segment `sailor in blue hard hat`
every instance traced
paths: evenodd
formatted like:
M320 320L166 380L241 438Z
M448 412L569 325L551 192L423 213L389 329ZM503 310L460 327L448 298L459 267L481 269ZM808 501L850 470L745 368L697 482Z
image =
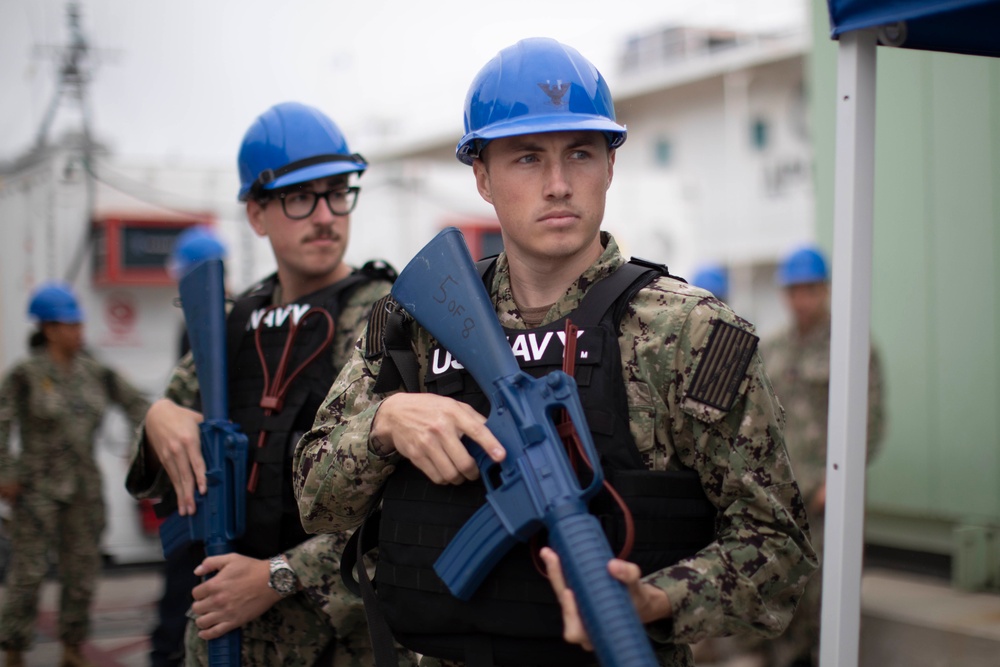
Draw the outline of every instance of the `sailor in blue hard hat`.
M283 289L292 292L292 300L350 275L352 268L342 261L349 241L350 215L356 204L360 189L352 180L366 171L367 162L361 155L351 151L343 134L334 121L317 109L301 103L289 102L275 105L259 116L245 133L238 157L240 179L239 200L246 202L249 221L256 234L270 240L278 268L278 277Z
M32 292L26 312L38 327L29 340L32 354L14 363L0 378L0 496L11 508L4 527L11 541L4 599L0 611L0 647L6 667L38 664L25 659L34 644L41 589L54 564L59 574L58 640L63 646L61 659L50 653L43 663L87 667L95 666L83 653L91 624L90 610L101 572L101 539L106 522L101 473L95 455L96 438L108 409L115 405L136 429L149 404L140 391L126 379L82 349L84 313L70 285L60 282L47 282ZM20 447L9 448L16 429Z
M179 279L185 271L201 261L209 259L224 259L226 255L226 248L216 233L210 227L198 225L187 229L177 236L173 250L167 264L168 271L174 279Z
M481 197L510 214L500 224L505 248L536 257L549 255L566 258L562 271L578 275L603 252L599 231L604 215L606 195L612 181L616 151L626 140L627 129L617 122L610 91L602 74L574 48L547 38L527 38L501 51L479 71L467 94L464 113L465 133L455 150L459 161L472 166ZM513 161L524 164L524 176L533 168L568 167L544 183L544 193L536 193L537 184L494 178L493 163L497 169ZM540 156L545 152L559 159L543 163Z
M829 318L829 304L830 294L828 265L822 252L817 246L807 245L799 248L790 253L782 260L777 273L777 282L783 289L785 298L794 319L794 323L800 334L804 334Z
M51 355L55 355L60 359L71 360L83 347L83 329L84 315L77 298L69 285L59 282L50 282L42 285L34 291L29 303L28 314L38 323L38 330L31 336L30 347L35 348L45 346Z
M529 548L501 552L514 535L504 508L464 523L490 487L486 508L511 505L530 486L506 485L514 450L492 433L483 411L495 389L479 385L465 369L439 363L445 349L418 324L385 328L380 342L370 333L338 378L312 429L298 443L296 476L302 524L315 533L359 524L378 504L382 518L376 586L377 603L395 638L424 655L444 662L569 665L610 664L628 654L631 664L695 665L687 641L748 628L779 634L816 562L807 538L803 507L782 444L780 408L763 373L752 327L722 302L672 276L662 264L624 257L613 235L601 229L617 153L627 138L603 76L578 50L552 39L529 38L503 49L480 70L466 95L464 132L456 147L456 157L471 168L479 195L495 209L504 248L484 275L485 299L508 334L518 364L535 374L558 368L573 375L606 478L621 494L609 493L605 526L621 526L618 516L634 516L633 528L612 528L615 541L634 545L615 560L601 538L568 544L552 529L548 541L566 558L572 590L567 590L555 549L539 550L551 580L540 577ZM475 551L471 577L484 582L468 602L450 596L434 568L451 534L491 536L468 541ZM482 484L476 459L482 454L504 471L503 500L498 502L492 474ZM538 498L562 486L553 465L537 471ZM429 285L440 298L463 303L465 284ZM599 590L628 591L630 598L617 605L585 594ZM517 436L562 453L562 443L527 431ZM562 523L570 514L541 500L546 523ZM583 559L596 566L595 577L581 576ZM597 582L606 572L618 581ZM613 647L608 635L625 640ZM580 609L594 638L585 632Z
M456 150L459 161L471 165L491 140L534 133L595 130L605 134L610 149L620 147L626 140L627 132L624 126L617 123L613 102L608 85L599 71L574 48L547 38L529 38L503 50L480 70L468 92L465 105L465 133Z
M76 324L84 322L83 312L74 293L68 285L56 282L51 282L40 286L33 294L29 304L28 314L40 323L53 322Z
M789 311L790 322L761 341L760 350L775 392L782 405L785 418L785 442L807 513L814 547L822 554L825 526L827 452L831 367L830 273L827 259L820 247L810 244L791 250L779 263L776 278ZM763 664L817 664L820 644L822 573L818 572L809 581L785 633L754 648ZM875 340L870 339L867 378L867 422L864 441L851 441L850 447L858 449L869 464L876 456L885 432L886 419L883 370Z
M352 214L360 191L355 181L368 167L363 157L352 151L338 125L319 109L299 102L283 102L266 109L249 124L238 151L239 191L251 229L269 243L278 269L233 298L226 331L228 416L250 440L246 481L241 484L246 530L232 541L232 553L202 559L170 570L205 577L204 582L167 581L163 600L178 598L184 606L170 611L161 601L159 626L153 635L154 658L183 652L189 664L208 664L209 640L239 628L242 667L268 667L275 664L331 664L335 660L371 664L370 642L360 599L342 589L338 570L341 535L313 536L302 529L292 487L292 459L298 438L311 424L339 370L350 354L374 303L388 294L394 273L384 262L372 261L356 268L345 262ZM183 516L197 512L194 490L206 488L205 459L198 444L200 415L191 355L180 360L164 395L149 410L126 488L137 497L161 496ZM225 251L210 229L195 228L180 237L171 262L176 276L204 259L221 258Z

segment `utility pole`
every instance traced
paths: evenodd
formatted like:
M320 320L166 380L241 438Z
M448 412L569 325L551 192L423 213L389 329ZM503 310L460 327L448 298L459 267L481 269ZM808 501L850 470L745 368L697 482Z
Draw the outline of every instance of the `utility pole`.
M87 86L91 78L91 59L92 51L82 28L80 4L71 0L66 7L70 41L65 47L56 47L58 62L56 89L36 136L35 148L38 152L48 145L50 132L61 103L65 100L75 102L81 113L81 142L79 159L82 165L86 196L84 219L84 231L65 275L66 282L73 283L93 242L92 218L96 207L96 181L93 162L94 148Z
M87 85L90 79L89 62L90 48L81 26L81 16L79 4L70 1L67 5L67 15L70 34L70 43L66 46L58 49L60 62L58 70L57 87L36 137L35 148L43 148L47 143L48 135L61 102L65 98L75 100L80 108L82 119L82 130L85 152L89 152L92 144L90 114L87 93Z

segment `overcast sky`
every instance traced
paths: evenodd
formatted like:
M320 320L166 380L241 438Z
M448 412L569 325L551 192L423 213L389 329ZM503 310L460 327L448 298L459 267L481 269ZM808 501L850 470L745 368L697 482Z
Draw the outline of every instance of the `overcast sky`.
M352 149L362 151L377 133L388 131L409 135L453 130L460 137L464 95L474 75L497 51L527 36L550 36L576 47L607 76L613 93L616 62L626 37L674 23L762 30L805 24L808 0L506 0L490 2L481 0L172 0L80 0L83 30L95 52L90 104L93 133L119 155L162 160L220 162L234 160L243 132L258 114L277 101L296 100L316 105L332 115L352 141ZM56 65L51 46L67 44L66 0L0 0L0 161L14 158L32 144L56 90ZM75 105L65 102L58 113L54 134L78 121Z

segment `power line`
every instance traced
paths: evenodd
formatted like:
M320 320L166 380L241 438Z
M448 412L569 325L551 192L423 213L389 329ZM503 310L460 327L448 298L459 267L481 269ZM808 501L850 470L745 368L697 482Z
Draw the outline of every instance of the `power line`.
M193 198L158 188L138 180L132 177L113 170L106 165L95 160L90 167L90 175L103 185L144 203L169 211L191 216L191 209L197 209L201 211L211 211L217 209L222 202L215 200L206 200ZM224 203L235 208L239 205L228 201Z

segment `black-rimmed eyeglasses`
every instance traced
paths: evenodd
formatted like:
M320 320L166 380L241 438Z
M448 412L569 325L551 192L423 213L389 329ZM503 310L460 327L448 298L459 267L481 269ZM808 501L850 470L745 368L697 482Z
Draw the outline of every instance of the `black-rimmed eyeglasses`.
M274 195L280 200L283 212L289 219L298 220L305 219L312 215L320 198L325 200L330 211L333 215L344 216L352 212L356 205L360 187L356 186L342 187L337 188L322 192L317 192L303 189L280 192Z

